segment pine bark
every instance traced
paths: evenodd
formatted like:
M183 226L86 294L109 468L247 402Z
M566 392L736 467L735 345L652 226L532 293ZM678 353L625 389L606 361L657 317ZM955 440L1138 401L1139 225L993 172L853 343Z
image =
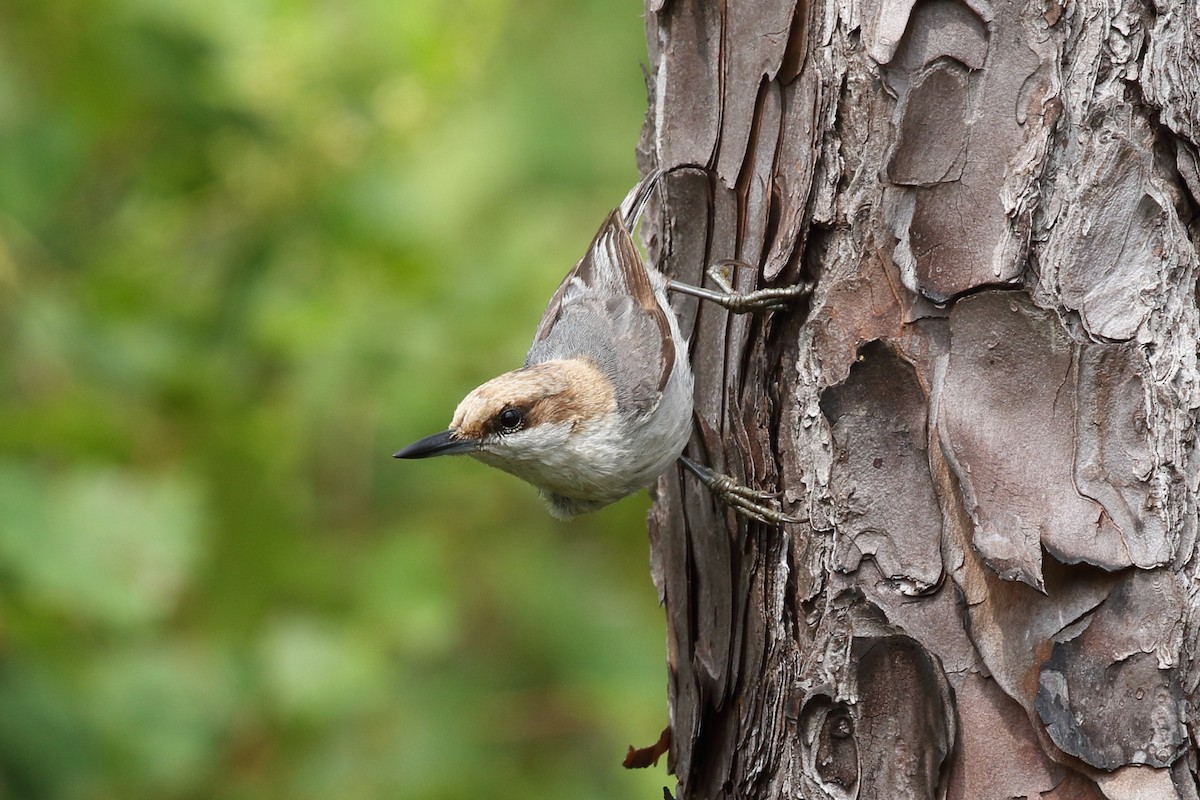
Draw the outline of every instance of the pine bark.
M777 529L736 518L682 472L661 479L651 517L652 571L667 613L674 797L683 798L1198 798L1199 679L1196 414L1200 401L1197 227L1200 192L1200 25L1196 3L902 0L647 0L651 102L640 150L643 168L671 169L646 229L651 256L667 274L699 285L707 264L734 257L754 265L737 276L741 288L813 281L813 298L779 314L734 317L713 304L675 298L695 370L698 426L689 454L751 485L779 489L784 508L811 521Z

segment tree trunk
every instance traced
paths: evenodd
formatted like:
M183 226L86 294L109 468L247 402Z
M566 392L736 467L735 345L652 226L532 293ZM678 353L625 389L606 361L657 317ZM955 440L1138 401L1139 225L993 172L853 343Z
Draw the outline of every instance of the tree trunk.
M1196 410L1199 402L1196 223L1200 182L1200 27L1196 3L931 1L649 0L647 13L652 99L641 149L643 168L701 165L671 173L646 229L652 256L669 275L701 284L706 265L725 257L745 260L741 287L815 281L812 300L769 316L731 316L715 305L675 298L695 367L698 427L689 454L756 487L781 488L784 508L811 521L776 529L735 518L682 472L662 479L651 519L652 569L667 611L673 770L678 798L1197 798L1198 647Z

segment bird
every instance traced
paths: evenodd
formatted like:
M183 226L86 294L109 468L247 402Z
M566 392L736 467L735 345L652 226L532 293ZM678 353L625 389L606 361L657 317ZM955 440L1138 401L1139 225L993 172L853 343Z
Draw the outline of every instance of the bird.
M751 519L778 524L798 521L770 505L773 494L744 487L731 478L682 455L693 431L693 377L688 356L688 345L669 302L668 291L679 291L715 301L738 313L781 307L811 289L806 284L736 293L724 276L730 262L722 262L708 271L722 292L678 283L646 265L631 233L663 171L653 171L637 184L603 222L584 255L563 279L543 314L523 366L500 375L473 389L457 406L448 429L416 441L393 455L400 460L464 454L527 481L538 489L552 515L564 519L591 512L647 487L678 460L721 500Z

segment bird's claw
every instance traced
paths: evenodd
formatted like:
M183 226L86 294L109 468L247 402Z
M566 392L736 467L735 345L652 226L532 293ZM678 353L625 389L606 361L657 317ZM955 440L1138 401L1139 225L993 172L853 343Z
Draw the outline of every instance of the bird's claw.
M769 503L776 503L780 493L754 489L740 484L731 476L717 472L685 456L680 456L680 462L702 482L716 498L739 514L752 520L765 524L781 525L805 522L805 519L786 514Z
M771 287L750 291L739 291L733 287L732 278L734 269L747 266L744 262L734 259L726 259L714 263L705 272L720 291L693 286L671 280L668 285L670 289L717 303L733 313L754 313L784 309L796 300L811 294L813 288L812 284L804 282L782 287Z
M786 308L794 301L811 293L812 289L811 284L803 282L783 287L771 287L750 291L739 291L733 287L732 278L736 269L747 267L747 263L734 259L725 259L715 263L706 270L706 274L723 291L723 298L713 300L734 313L749 313Z

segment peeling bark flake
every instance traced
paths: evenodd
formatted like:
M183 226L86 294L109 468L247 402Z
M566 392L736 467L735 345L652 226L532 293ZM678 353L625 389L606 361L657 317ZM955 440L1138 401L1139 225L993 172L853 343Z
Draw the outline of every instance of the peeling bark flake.
M939 582L942 572L939 542L942 518L933 487L926 453L927 433L927 403L912 366L898 358L890 349L877 343L864 347L846 383L828 390L822 400L822 410L831 423L835 449L831 489L838 515L833 562L834 569L852 573L864 558L874 559L883 575L904 595L917 595L929 592Z
M1170 572L1136 570L1129 572L1108 598L1077 627L1057 635L1049 658L1041 666L1036 708L1054 743L1064 751L1100 769L1111 770L1127 764L1143 764L1155 767L1169 767L1181 753L1188 740L1179 711L1183 693L1174 670L1182 624L1183 593Z
M986 292L960 300L951 314L951 350L939 408L938 431L975 525L973 545L999 575L1041 588L1042 548L1064 563L1089 563L1108 570L1163 563L1170 555L1164 526L1150 506L1149 457L1137 459L1137 444L1147 453L1146 435L1138 428L1140 397L1130 398L1128 389L1086 387L1079 409L1080 362L1084 363L1084 380L1094 377L1099 345L1081 347L1073 342L1053 315L1035 308L1015 293ZM1114 442L1108 472L1097 468L1099 438L1106 434L1134 444L1135 450L1118 453ZM1135 521L1130 514L1130 502L1141 515Z

